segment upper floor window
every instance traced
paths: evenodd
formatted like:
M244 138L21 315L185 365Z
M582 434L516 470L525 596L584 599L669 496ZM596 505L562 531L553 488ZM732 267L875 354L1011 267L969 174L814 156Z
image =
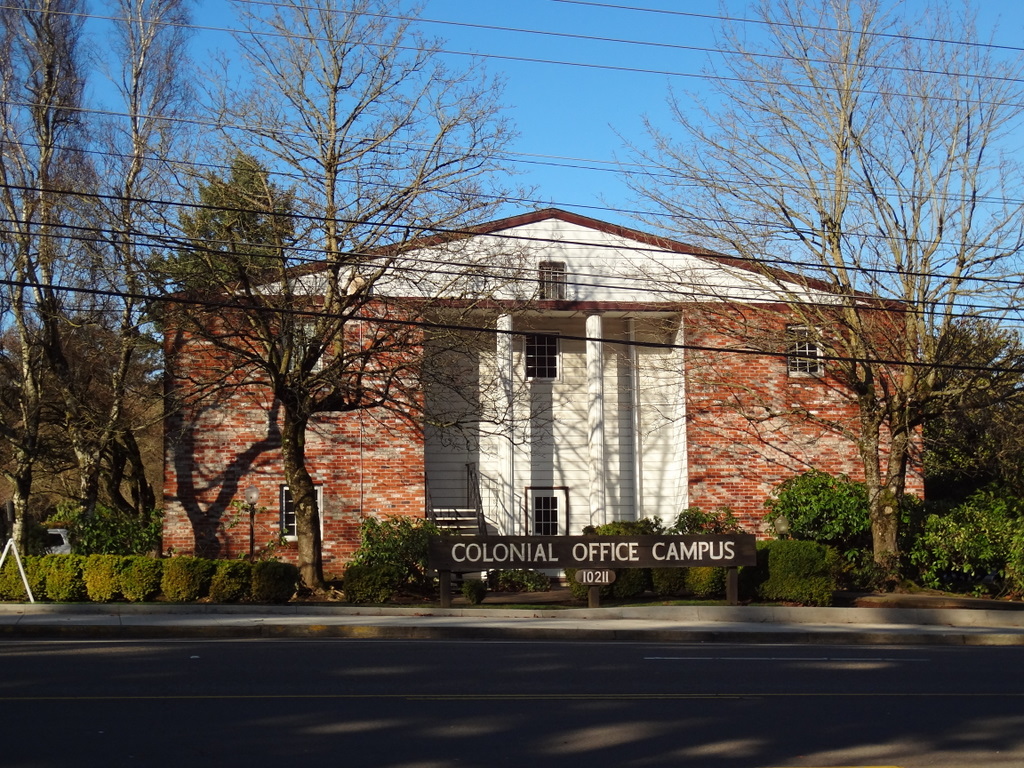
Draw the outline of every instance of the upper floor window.
M538 298L544 300L566 300L566 263L556 261L543 261L538 263L538 281L539 285Z
M790 375L809 375L814 376L821 375L824 371L822 350L816 339L812 329L802 326L793 326L787 329L787 370Z
M531 334L526 337L525 344L525 371L527 379L543 379L550 380L557 379L559 374L559 340L557 335L551 334Z

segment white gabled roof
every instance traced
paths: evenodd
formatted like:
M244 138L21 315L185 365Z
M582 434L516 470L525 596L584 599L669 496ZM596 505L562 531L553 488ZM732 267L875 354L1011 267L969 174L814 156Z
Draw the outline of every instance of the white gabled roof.
M778 302L795 299L822 301L835 300L826 287L762 265L556 209L546 209L481 225L466 231L427 238L412 245L404 254L411 264L451 265L449 269L439 268L436 282L424 279L422 269L409 269L421 278L401 286L393 282L387 292L419 294L442 292L453 272L477 270L481 290L500 300L522 299L536 292L537 267L542 261L565 263L568 302L611 304L637 304L706 301Z

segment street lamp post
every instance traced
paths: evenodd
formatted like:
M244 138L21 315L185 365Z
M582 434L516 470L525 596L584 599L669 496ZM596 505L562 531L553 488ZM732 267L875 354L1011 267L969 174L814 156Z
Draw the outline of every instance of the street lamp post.
M249 515L249 559L251 563L255 560L254 534L254 523L259 497L259 489L255 486L249 486L245 492L245 501Z

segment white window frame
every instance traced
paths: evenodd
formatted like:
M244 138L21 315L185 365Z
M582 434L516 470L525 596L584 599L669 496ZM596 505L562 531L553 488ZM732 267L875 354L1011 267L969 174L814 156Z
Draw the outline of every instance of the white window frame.
M528 489L530 535L565 535L567 531L568 517L568 489L561 487L532 487ZM551 525L551 520L538 524L538 512L551 510L543 507L552 502L555 516L553 529L549 528L539 531L539 525Z
M562 368L560 336L556 333L532 333L526 335L524 341L524 369L527 380L534 381L557 381L560 377ZM542 339L545 346L551 345L546 349L539 349L538 344ZM542 354L544 359L542 363L538 363L537 359Z
M823 375L824 371L823 350L815 339L816 334L808 326L789 326L787 330L787 339L786 362L788 375L792 377L817 377Z
M289 487L282 483L279 487L279 528L285 541L297 541L297 525ZM321 541L324 535L323 504L323 489L321 485L315 485L316 501L320 526ZM290 528L296 531L295 533L289 533ZM288 525L290 517L291 526ZM293 508L290 512L289 507Z
M539 261L538 266L538 299L543 300L567 300L567 279L566 263L561 261Z

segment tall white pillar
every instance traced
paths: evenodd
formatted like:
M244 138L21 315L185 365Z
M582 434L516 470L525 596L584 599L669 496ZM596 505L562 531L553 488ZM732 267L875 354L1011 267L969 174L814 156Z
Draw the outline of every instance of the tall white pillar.
M626 359L629 370L630 394L629 392L631 439L633 454L632 470L633 474L633 497L634 519L645 518L643 478L643 450L641 415L640 376L640 358L636 344L637 334L635 318L626 318L625 323L629 344L626 351Z
M503 420L501 431L505 439L498 440L499 479L499 501L507 520L515 525L519 524L516 501L515 462L515 419L514 384L512 316L504 313L497 318L496 351L496 361L498 381L498 412Z
M586 342L586 360L588 403L588 438L589 460L590 502L591 524L598 525L608 522L606 504L605 418L604 414L605 396L604 385L603 332L602 315L597 313L587 315L585 328Z

